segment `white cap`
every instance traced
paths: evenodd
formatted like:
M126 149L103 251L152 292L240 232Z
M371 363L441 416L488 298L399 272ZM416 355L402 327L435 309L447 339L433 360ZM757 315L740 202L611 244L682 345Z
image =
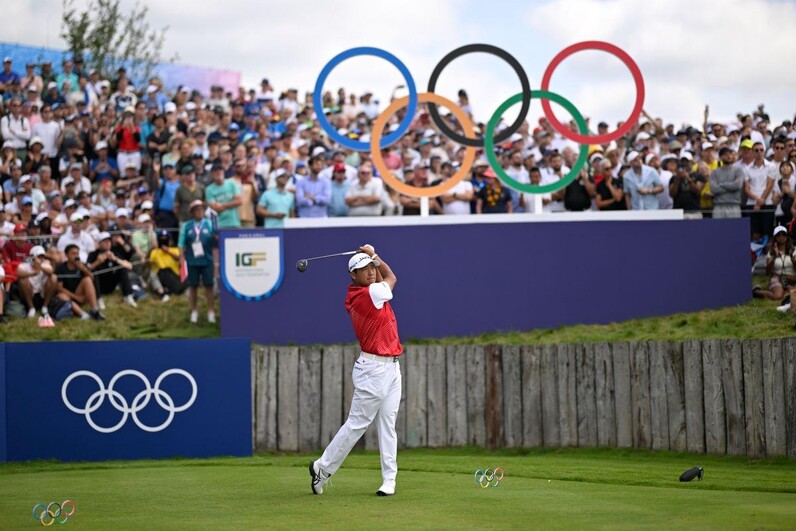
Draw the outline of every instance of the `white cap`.
M185 107L186 111L191 111L196 109L196 104L192 101L190 101L186 103Z
M52 81L48 83L47 87L48 89L57 88L57 83L53 81Z
M103 231L99 233L97 240L99 242L101 242L107 239L111 239L111 234L108 232Z
M713 144L710 142L703 142L701 145L701 149L704 150L705 150L713 148Z
M512 143L519 141L523 139L522 135L518 133L515 133L511 135L509 139L509 142Z
M773 232L773 235L776 236L780 233L786 233L787 235L787 231L786 227L780 225L775 228Z
M32 248L30 252L30 256L35 257L41 256L46 254L45 250L43 246L37 245Z
M35 217L36 221L40 222L44 219L49 217L49 214L46 212L41 212Z
M20 185L31 181L32 179L30 175L26 174L27 175L24 175L20 178L19 183Z
M309 143L306 140L302 139L303 140L299 140L295 145L296 150L297 149L305 146Z
M176 104L173 102L167 102L164 106L164 112L166 113L171 112L175 112L177 108Z
M326 153L326 149L322 146L318 146L313 149L313 150L311 154L313 158L314 157Z
M63 204L63 208L66 209L66 208L75 207L77 204L74 199L67 199Z
M156 92L158 89L158 87L154 85L149 85L146 90L147 95L148 94Z
M589 158L589 163L591 164L595 164L595 163L598 159L602 159L604 158L601 152L594 152Z
M627 157L627 161L628 163L632 162L641 155L638 152L634 151L633 151L629 153Z
M348 268L349 272L365 267L371 263L377 266L380 266L380 262L376 260L373 260L370 256L365 253L356 253L349 261Z
M75 183L75 179L69 175L62 180L62 186L65 187L70 184L74 184Z
M141 209L144 210L152 209L154 208L153 203L152 201L148 200L146 201L144 201L141 205Z
M95 151L99 151L103 149L108 149L108 145L107 142L103 141L99 141L95 146Z
M680 153L680 159L686 158L685 159L693 161L693 157L691 153L683 148Z
M151 221L151 217L147 214L140 214L138 218L138 222L141 223L147 222Z
M426 129L423 134L423 135L424 138L428 138L432 137L436 135L436 132L432 129Z
M640 132L636 137L636 141L647 140L651 139L650 138L650 136L648 133L644 132Z
M115 213L116 217L120 217L124 216L125 217L129 217L129 211L125 208L118 208Z
M81 212L75 212L71 215L70 220L70 222L74 223L76 222L80 222L83 220L83 216Z
M190 203L189 210L190 211L197 207L202 207L204 206L204 202L200 199L196 199Z
M654 153L650 153L646 155L645 160L645 164L649 164L651 160L652 160L658 156Z
M136 169L137 169L137 166L135 161L131 159L125 165L125 169L131 169L129 168Z
M29 146L32 147L33 145L38 143L39 144L43 146L43 143L41 137L37 136L33 136L35 137L32 137L29 143Z

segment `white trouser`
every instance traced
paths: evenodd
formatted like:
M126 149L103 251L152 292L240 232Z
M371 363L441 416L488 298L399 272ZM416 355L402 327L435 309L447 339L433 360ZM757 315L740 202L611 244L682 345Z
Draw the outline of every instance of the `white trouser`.
M136 166L137 171L140 172L141 166L141 153L137 151L133 152L127 152L119 151L117 154L117 164L120 174L124 177L127 163L132 161Z
M319 467L330 474L335 474L351 450L375 418L377 423L383 481L395 480L397 473L397 438L395 425L401 397L401 379L400 362L386 362L373 360L360 356L356 362L352 375L354 390L349 416L328 446L318 462Z

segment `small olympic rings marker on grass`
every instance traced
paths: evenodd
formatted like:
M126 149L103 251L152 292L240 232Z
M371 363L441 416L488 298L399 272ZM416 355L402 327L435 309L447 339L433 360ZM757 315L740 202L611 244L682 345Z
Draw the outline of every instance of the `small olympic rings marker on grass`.
M74 501L70 500L66 500L60 503L58 502L51 502L46 505L43 503L38 503L33 507L32 516L44 526L50 526L56 523L61 524L65 524L71 516L75 515L76 509L76 505ZM72 507L67 513L67 506Z
M476 470L474 476L475 482L485 489L491 487L497 487L504 476L504 472L502 468L498 467L493 470L489 468L485 470L479 469Z

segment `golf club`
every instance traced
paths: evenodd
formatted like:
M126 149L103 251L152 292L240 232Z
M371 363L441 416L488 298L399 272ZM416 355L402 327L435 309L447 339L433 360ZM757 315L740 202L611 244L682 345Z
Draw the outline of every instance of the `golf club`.
M338 253L320 256L303 259L297 261L296 265L298 272L304 272L307 268L309 264L308 262L312 260L316 260L334 257L341 256L352 255L357 253L361 251L357 250L355 251L349 251Z

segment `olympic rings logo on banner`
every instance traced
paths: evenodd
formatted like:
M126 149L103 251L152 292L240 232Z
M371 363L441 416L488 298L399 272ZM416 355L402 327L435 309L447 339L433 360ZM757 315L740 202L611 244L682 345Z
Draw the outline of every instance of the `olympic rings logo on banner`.
M48 504L39 503L35 505L32 512L35 519L45 526L49 526L55 523L64 524L68 521L68 518L74 515L76 510L76 505L74 501L70 500L66 500L61 503L55 502L51 502ZM66 513L66 506L71 504L71 510Z
M69 375L63 383L61 392L63 402L69 410L75 413L84 415L89 425L95 430L102 433L112 433L120 429L126 422L130 414L136 425L142 430L153 433L161 431L168 427L173 420L175 414L187 410L196 400L198 390L196 382L192 375L183 369L174 368L165 371L159 376L152 387L148 379L141 372L134 370L122 370L111 379L107 389L101 379L94 372L83 370L77 371ZM85 407L81 408L75 407L69 400L67 396L67 389L72 380L81 376L91 377L97 384L99 389L88 398ZM192 389L191 395L187 402L180 406L175 406L172 397L160 388L161 382L170 375L180 375L187 379ZM122 417L116 425L109 427L103 427L96 424L90 415L99 409L104 402L106 395L113 407L122 413ZM153 395L159 406L168 412L168 416L164 422L156 426L149 426L142 423L136 414L142 410L149 404ZM123 395L114 389L118 380L125 376L134 376L138 378L144 383L145 389L138 393L129 405Z
M504 476L503 468L498 467L493 470L489 469L483 470L479 469L475 471L475 482L479 484L483 488L495 487L499 486L500 482Z
M638 65L625 51L610 43L599 41L585 41L571 45L558 53L547 67L542 77L541 90L532 90L526 73L516 58L501 48L487 44L471 44L460 47L447 54L434 68L425 93L418 93L413 79L407 67L393 54L376 47L358 47L349 49L335 56L323 68L315 84L313 103L318 121L330 138L345 148L357 151L371 151L372 162L386 183L403 194L418 197L433 197L446 193L468 175L475 160L475 149L481 147L485 149L489 164L503 183L514 190L527 193L549 193L563 188L575 180L586 163L589 145L608 143L627 134L637 123L642 111L645 95L644 80ZM560 63L573 54L585 50L595 50L607 52L622 61L632 74L637 92L634 106L627 120L615 131L600 135L590 135L584 117L569 100L549 90L550 79ZM324 82L335 67L347 59L364 55L375 56L386 60L395 66L404 77L409 94L392 102L390 106L378 116L374 124L369 143L344 137L331 124L323 112L322 95ZM544 114L553 129L568 139L581 144L578 158L568 174L557 182L546 185L536 185L518 182L509 176L500 165L494 151L494 145L506 140L522 126L526 118L533 98L540 98ZM455 103L434 93L439 76L447 65L460 56L477 52L486 53L498 57L510 65L519 79L522 91L500 105L489 121L483 137L476 137L471 121ZM384 162L381 150L397 142L410 129L419 103L427 103L430 116L441 133L457 143L466 146L465 158L456 174L440 185L424 188L407 185L394 176ZM579 132L573 132L556 118L550 105L551 101L559 104L571 114ZM497 126L506 110L517 103L522 104L515 122L494 136ZM438 105L449 107L466 134L461 135L449 127L439 114ZM383 132L389 118L404 106L406 112L396 130L384 137Z

